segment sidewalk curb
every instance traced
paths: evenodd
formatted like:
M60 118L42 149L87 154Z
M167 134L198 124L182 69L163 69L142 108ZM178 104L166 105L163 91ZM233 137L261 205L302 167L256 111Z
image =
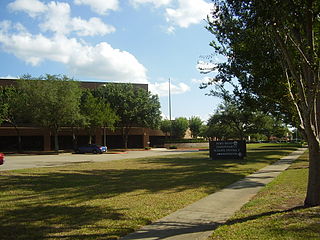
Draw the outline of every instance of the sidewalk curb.
M124 237L120 240L158 240L162 239L171 240L203 240L208 238L217 226L224 223L238 210L262 189L262 188L290 166L292 162L304 153L307 148L299 148L299 149L282 158L274 164L265 167L239 181L232 184L223 189L204 198L157 221L149 225L145 226L139 230Z

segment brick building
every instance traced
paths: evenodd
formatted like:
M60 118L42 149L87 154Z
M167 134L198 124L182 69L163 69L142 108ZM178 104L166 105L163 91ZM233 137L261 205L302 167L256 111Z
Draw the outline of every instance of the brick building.
M17 148L18 136L21 136L21 140L22 150L41 150L48 151L54 149L54 137L49 130L36 126L31 126L27 124L22 124L16 127L10 125L4 122L0 127L0 151L15 151ZM151 146L161 145L165 137L163 131L137 127L131 129L129 134L128 145L129 148L141 148ZM113 131L107 128L101 128L96 131L93 141L98 144L105 144L110 148L122 148L122 138L121 129L116 129ZM72 138L73 132L71 128L66 127L59 130L59 145L60 149L64 150L73 148ZM78 129L76 132L78 145L87 144L89 137L87 133L84 129ZM81 87L86 88L93 89L108 83L104 82L98 82L80 81ZM0 79L0 86L16 86L16 79ZM148 90L148 84L134 84L134 86Z

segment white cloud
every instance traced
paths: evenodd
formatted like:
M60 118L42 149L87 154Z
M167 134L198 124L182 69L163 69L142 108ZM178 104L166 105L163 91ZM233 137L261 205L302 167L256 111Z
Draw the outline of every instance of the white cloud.
M105 24L101 19L94 17L88 20L84 20L79 17L71 18L71 9L69 3L55 2L50 2L47 6L47 11L42 15L44 20L40 25L41 30L45 32L47 31L51 31L57 34L67 35L73 32L80 36L86 36L105 35L111 33L115 31L115 27Z
M107 14L108 11L111 10L115 11L118 10L119 6L119 4L118 0L74 0L74 3L78 5L89 5L92 11L93 11L99 14L103 15Z
M40 24L40 28L44 31L50 31L61 34L68 34L71 30L69 25L70 21L70 6L68 3L56 2L50 2L47 6L47 10L43 15L44 19L45 19L43 23Z
M76 31L79 36L88 36L101 35L105 35L109 33L115 32L116 29L113 26L107 25L101 21L101 19L93 17L88 20L90 21L86 21L80 18L73 18L71 22L73 30Z
M166 30L167 33L170 34L174 34L175 32L175 27L171 26L169 26Z
M156 7L164 6L169 4L173 1L171 0L132 0L130 1L131 3L134 7L138 7L139 5L148 3L154 5Z
M12 11L22 11L26 12L29 16L34 17L46 11L46 5L41 2L42 1L34 0L17 0L8 4L8 8Z
M149 90L154 94L156 94L160 96L168 96L169 94L169 83L167 82L156 83L158 82L154 83L150 83L149 86ZM177 85L173 84L170 85L171 94L182 94L191 90L191 88L187 85L184 83L178 83Z
M0 43L5 51L13 54L24 61L34 66L39 65L42 61L49 60L65 64L75 76L77 76L121 82L128 82L147 83L146 70L144 66L131 54L127 52L112 48L108 43L104 42L91 46L81 40L81 42L74 38L69 38L65 35L57 34L50 38L41 34L33 35L26 31L18 32L9 32L15 27L11 22L0 22Z
M131 54L128 52L117 49L112 48L108 43L103 42L93 47L85 46L81 49L79 49L78 53L74 54L70 62L70 66L73 72L77 75L91 77L95 79L99 79L111 81L122 82L148 83L146 75L147 70L143 65L139 63L137 59Z
M197 24L201 22L210 12L214 5L203 0L179 0L179 4L178 8L174 9L172 8L167 8L166 11L166 17L168 22L174 25L176 25L183 28L187 28L192 24Z
M37 0L17 0L9 4L8 3L8 8L14 11L23 11L30 15L29 16L33 17L37 16L41 22L39 26L42 32L54 32L55 34L59 34L66 35L74 32L80 36L86 36L105 35L111 33L115 31L115 27L104 23L101 19L95 17L85 20L79 17L73 18L71 16L71 9L69 4L65 2L56 2L52 1L47 4L45 4Z
M191 82L197 84L208 83L213 79L209 77L205 77L201 79L197 79L195 78L191 79Z
M18 79L20 78L15 76L9 75L5 75L7 76L0 76L0 79Z
M166 7L164 15L165 15L167 21L170 25L166 30L167 33L170 34L174 33L174 26L178 26L183 28L187 28L193 24L199 24L203 20L207 18L207 15L209 15L213 8L214 4L209 2L209 0L130 0L131 4L135 7L137 7L142 4L152 4L155 8L162 7Z
M14 54L18 58L33 66L37 66L47 60L61 63L66 65L72 75L81 77L106 80L120 82L128 82L147 83L146 69L133 55L128 52L113 48L110 44L103 42L95 45L91 45L80 39L69 37L74 33L79 36L85 36L104 35L115 31L114 27L106 24L100 19L95 17L85 20L79 17L71 18L71 8L68 3L52 1L45 4L37 0L17 0L7 7L14 11L23 11L27 13L32 17L36 16L41 32L37 34L32 34L20 23L14 24L9 21L4 21L0 22L0 45L4 51ZM118 1L104 1L74 0L78 4L89 4L93 9L99 8L104 14L106 10L117 9ZM32 4L38 5L36 9L31 9ZM47 36L47 32L52 34Z

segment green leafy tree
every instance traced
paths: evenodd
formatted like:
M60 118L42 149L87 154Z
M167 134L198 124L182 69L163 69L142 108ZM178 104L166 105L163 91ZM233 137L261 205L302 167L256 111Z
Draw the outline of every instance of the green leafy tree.
M236 130L226 121L225 120L223 115L222 115L217 111L216 113L209 118L206 131L205 133L206 137L212 140L225 140L239 138L239 135L238 135Z
M30 119L31 122L35 125L50 129L54 136L55 140L55 151L59 151L58 136L58 132L62 126L67 126L75 117L79 115L79 105L81 94L81 90L78 82L72 80L65 76L49 75L45 75L44 77L34 78L30 76L24 76L21 80L19 78L17 87L21 97L19 102L24 116Z
M272 136L283 137L287 134L287 128L285 124L271 115L270 114L266 114L260 111L252 111L251 108L244 108L238 101L237 103L229 99L229 101L225 101L220 105L214 115L211 116L208 122L209 127L208 129L208 133L211 138L214 137L218 139L238 139L243 140L253 135L260 134L265 135L268 139Z
M88 130L89 136L89 143L92 143L92 138L97 128L104 127L108 127L114 129L115 124L118 119L118 117L115 112L111 109L110 105L101 99L93 96L92 92L89 90L84 90L81 99L80 111L82 116L84 120L83 125Z
M17 141L18 151L22 151L21 141L21 137L20 132L18 126L19 122L28 122L28 120L24 118L23 113L22 115L23 110L21 106L19 103L24 100L22 98L21 100L21 95L16 88L12 87L13 86L10 86L6 87L0 87L0 124L3 122L7 123L13 126L14 127L17 134Z
M189 129L190 127L191 134L193 138L197 138L198 137L200 133L200 129L203 124L203 122L200 117L192 116L189 120Z
M320 123L318 119L320 107L320 96L319 92L320 80L320 70L319 66L320 46L319 42L320 36L320 21L319 17L320 11L320 0L299 1L259 0L250 1L231 0L221 1L217 0L215 4L216 8L213 12L213 16L208 19L208 30L214 34L217 41L210 43L217 53L225 55L227 61L219 64L215 67L219 73L214 79L215 82L230 82L236 77L242 88L240 94L248 96L266 109L283 116L294 125L298 126L308 143L309 151L309 175L305 206L313 206L320 205L320 176L319 172L320 166Z
M6 96L5 89L6 88L2 87L0 89L0 124L2 124L7 117L8 113L8 100Z
M171 121L166 119L164 120L162 120L160 124L160 130L165 133L166 137L168 136L168 135L171 131Z
M128 137L131 129L134 127L159 128L161 119L160 104L159 99L157 95L153 95L149 92L144 89L135 87L131 84L110 83L98 88L95 92L95 96L96 96L110 104L110 105L114 110L119 117L119 121L117 123L118 126L122 128L122 133L124 145L126 149L128 146Z
M179 117L172 121L172 136L175 138L179 139L184 137L189 125L189 120L183 117Z
M244 109L240 109L235 103L225 101L224 103L220 105L214 116L209 119L209 125L212 125L216 124L223 128L225 132L221 137L228 138L237 138L241 140L245 139L247 135L249 130L252 126L253 113Z

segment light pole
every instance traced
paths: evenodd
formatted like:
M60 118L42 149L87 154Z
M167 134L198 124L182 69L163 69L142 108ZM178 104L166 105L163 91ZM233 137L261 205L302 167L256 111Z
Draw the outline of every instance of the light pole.
M172 117L171 114L171 80L169 77L169 119L171 123L172 118L170 117Z
M172 116L171 101L171 80L169 77L169 112L170 128L170 139L172 139Z

